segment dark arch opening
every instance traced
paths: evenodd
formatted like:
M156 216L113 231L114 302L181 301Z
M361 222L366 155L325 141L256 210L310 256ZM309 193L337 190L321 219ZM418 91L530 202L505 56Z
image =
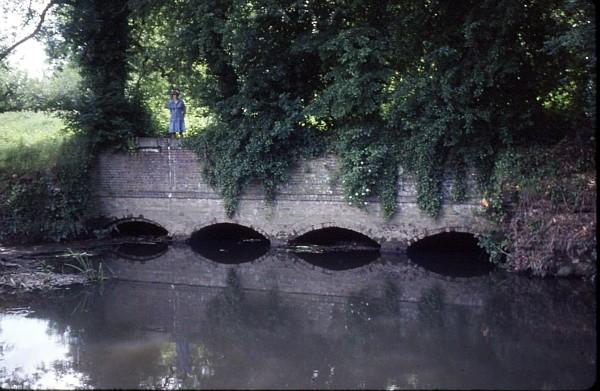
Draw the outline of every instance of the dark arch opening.
M427 270L441 275L453 277L472 277L487 274L495 268L489 260L488 256L483 249L479 247L477 239L473 234L457 232L445 232L427 237L420 240L408 247L407 252L408 258L413 262Z
M127 236L131 237L148 236L159 237L168 235L168 231L159 225L144 221L125 221L114 224L112 231L112 237Z
M193 250L206 258L217 262L231 264L237 264L251 261L256 259L267 253L270 247L270 241L260 233L248 227L231 223L219 223L201 229L193 233L190 239L190 244Z
M311 231L291 241L290 245L295 254L310 264L330 270L345 270L352 269L364 266L378 259L380 255L379 250L379 244L367 236L352 230L335 227L330 227Z
M304 234L295 239L290 241L290 245L295 246L312 245L326 247L337 247L361 249L379 249L379 244L367 236L352 230L338 227L329 227L327 228L317 229Z

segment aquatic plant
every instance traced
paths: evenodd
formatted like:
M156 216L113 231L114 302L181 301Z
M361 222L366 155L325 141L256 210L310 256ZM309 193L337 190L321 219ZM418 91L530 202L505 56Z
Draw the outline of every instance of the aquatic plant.
M94 265L94 264L90 258L86 253L78 253L68 248L69 255L77 261L77 264L65 263L65 265L70 267L76 270L85 276L89 281L96 282L103 282L111 277L107 274L107 271L112 274L112 270L106 265L99 261L97 268Z

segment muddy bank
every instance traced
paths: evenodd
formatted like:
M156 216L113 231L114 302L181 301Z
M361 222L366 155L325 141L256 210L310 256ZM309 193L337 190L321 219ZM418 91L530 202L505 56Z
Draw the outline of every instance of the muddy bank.
M73 285L87 284L90 280L85 274L79 273L74 269L70 272L66 272L63 270L58 270L52 259L55 255L48 255L52 254L49 250L41 251L39 255L30 251L21 251L12 248L10 249L2 248L2 255L0 255L0 293L6 293L28 291L44 291L67 287ZM67 254L67 249L62 249L62 254Z
M89 282L88 278L81 274L66 274L36 270L32 270L17 268L13 270L0 274L0 293L20 291L48 290L62 288L77 284L85 284Z
M76 285L83 285L109 278L109 270L98 270L97 258L123 243L157 243L161 240L144 238L119 238L115 239L76 241L65 243L54 243L23 246L0 246L0 293L8 293L34 291L50 291Z

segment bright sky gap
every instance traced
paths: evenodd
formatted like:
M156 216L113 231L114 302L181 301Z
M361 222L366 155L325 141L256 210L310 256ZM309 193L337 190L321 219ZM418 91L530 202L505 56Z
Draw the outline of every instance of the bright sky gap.
M45 45L33 38L19 45L8 57L8 62L11 67L24 71L32 78L42 78L49 73L50 65L45 50ZM5 35L9 37L8 42L12 43L31 33L35 27L33 23L29 26L23 27L23 15L18 12L14 12L0 16L0 35ZM33 1L33 7L39 10L43 8L44 4L37 4ZM51 9L46 20L47 23L51 18ZM16 32L16 36L12 38L12 32Z

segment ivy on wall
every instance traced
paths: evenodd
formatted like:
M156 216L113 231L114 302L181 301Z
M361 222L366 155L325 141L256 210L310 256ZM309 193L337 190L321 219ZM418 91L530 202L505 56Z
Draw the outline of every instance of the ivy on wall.
M595 62L595 48L583 42L593 42L593 8L581 1L470 1L454 4L438 1L417 3L409 1L350 2L300 1L198 1L181 3L172 14L179 26L165 34L165 45L176 53L177 64L170 65L188 80L188 93L211 113L212 122L194 135L190 143L207 161L206 175L226 199L228 213L234 213L238 197L250 180L259 180L271 196L296 160L326 150L337 152L342 161L341 177L346 201L360 207L373 197L378 197L386 216L392 216L398 164L417 178L418 205L431 216L437 216L443 202L441 182L449 177L458 183L454 197L464 196L465 173L474 167L482 189L489 185L491 169L503 151L521 145L551 144L580 132L592 135L594 121L589 86L596 82L588 67Z

